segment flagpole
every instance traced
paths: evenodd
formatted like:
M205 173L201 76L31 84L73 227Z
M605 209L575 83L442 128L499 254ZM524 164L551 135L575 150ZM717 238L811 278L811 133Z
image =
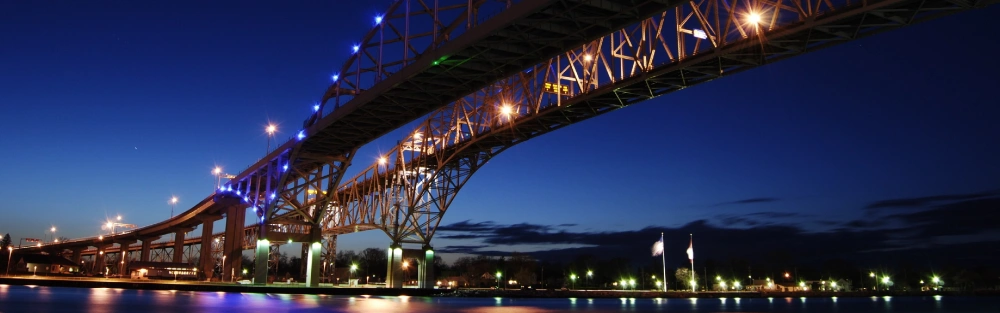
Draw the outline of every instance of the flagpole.
M693 261L693 253L692 254L692 258L690 259L691 267L691 284L692 292L696 292L695 289L695 284L693 283L695 280L695 275ZM693 234L690 234L690 245L693 252L693 235Z
M663 291L666 292L667 290L667 279L665 267L665 253L661 253L661 257L663 269ZM664 240L664 235L662 231L661 234L661 244L666 244L662 241Z

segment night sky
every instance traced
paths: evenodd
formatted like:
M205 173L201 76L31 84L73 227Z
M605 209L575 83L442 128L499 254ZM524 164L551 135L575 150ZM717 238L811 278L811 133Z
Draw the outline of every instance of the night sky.
M697 86L601 116L518 145L500 155L474 175L452 205L433 244L449 261L463 252L490 253L517 251L553 255L585 251L615 251L641 259L665 230L668 256L683 259L689 234L694 234L696 256L724 257L730 254L752 254L752 247L782 245L804 254L843 253L864 258L864 254L898 250L919 255L950 248L955 257L998 259L999 252L973 252L973 245L1000 247L1000 101L996 100L1000 77L998 6L954 15L812 53ZM170 196L181 198L175 212L186 210L212 192L214 165L234 174L263 156L266 146L265 124L277 122L281 141L294 135L351 51L389 1L214 2L210 6L198 1L0 1L0 123L5 131L0 138L0 233L10 233L15 243L22 237L44 238L52 225L60 237L98 236L104 219L121 213L124 222L147 226L170 216ZM398 130L364 148L355 159L353 175L394 145L409 130ZM339 249L384 248L390 243L384 233L373 231L340 236Z

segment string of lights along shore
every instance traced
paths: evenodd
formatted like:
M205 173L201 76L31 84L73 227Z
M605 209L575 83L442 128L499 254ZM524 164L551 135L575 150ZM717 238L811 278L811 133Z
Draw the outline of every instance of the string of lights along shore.
M183 10L157 3L73 3L51 8L28 2L0 24L19 31L0 34L2 59L15 60L0 78L7 104L0 124L33 131L2 139L19 157L0 180L12 213L2 221L8 271L15 275L85 275L129 281L146 279L314 287L558 289L677 292L935 291L949 287L986 285L992 280L975 278L954 253L996 249L994 208L1000 203L997 139L995 85L994 39L997 0L743 1L592 0L538 1L394 0L375 5L366 2L250 3L224 9L208 3ZM60 180L60 197L53 197L46 180ZM694 260L693 233L699 233L699 261ZM689 234L686 264L681 253L683 234ZM39 92L41 86L62 86L60 93ZM651 258L645 249L658 231ZM920 260L920 265L904 266L900 260Z

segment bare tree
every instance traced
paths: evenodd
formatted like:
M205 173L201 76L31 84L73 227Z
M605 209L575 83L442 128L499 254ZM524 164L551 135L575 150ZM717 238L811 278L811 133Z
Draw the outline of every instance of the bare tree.
M697 272L693 272L695 276L692 276L692 272L689 268L680 267L675 272L675 276L679 283L674 286L677 288L690 289L693 277L697 277Z

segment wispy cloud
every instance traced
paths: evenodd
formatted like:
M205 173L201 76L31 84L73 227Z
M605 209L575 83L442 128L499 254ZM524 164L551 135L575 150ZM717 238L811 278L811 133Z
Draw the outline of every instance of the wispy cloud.
M746 204L766 203L776 202L780 200L778 198L766 197L758 197L756 198L751 198L734 201L724 202L713 205L714 206L739 205Z
M866 206L865 209L872 210L895 208L920 208L945 202L960 201L969 200L1000 195L1000 191L987 191L987 192L964 194L959 194L937 195L920 197L906 198L889 199L873 202Z

